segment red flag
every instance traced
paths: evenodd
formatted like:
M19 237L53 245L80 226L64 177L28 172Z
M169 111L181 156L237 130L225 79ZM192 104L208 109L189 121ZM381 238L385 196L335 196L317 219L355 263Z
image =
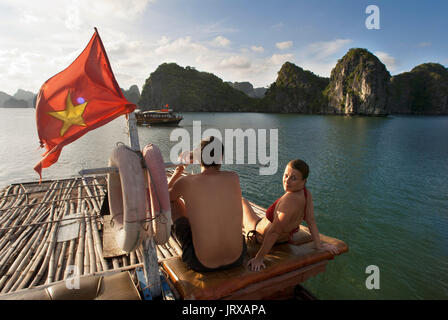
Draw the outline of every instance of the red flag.
M126 100L114 76L102 42L95 27L95 32L87 46L74 62L67 68L46 81L42 86L39 92L36 104L36 114L37 128L41 146L46 148L43 158L34 168L42 178L41 173L42 169L50 166L57 161L63 147L84 135L89 131L95 129L124 114L131 112L137 107Z

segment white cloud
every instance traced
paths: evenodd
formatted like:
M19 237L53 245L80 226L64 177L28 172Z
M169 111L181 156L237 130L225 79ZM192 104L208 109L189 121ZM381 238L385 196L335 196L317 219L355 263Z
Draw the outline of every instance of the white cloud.
M250 61L247 58L239 56L231 56L231 57L224 59L220 62L220 66L224 68L229 68L246 69L250 67L251 65Z
M234 28L233 26L231 27L227 26L232 23L230 21L229 23L230 18L225 18L218 21L211 23L204 24L200 24L199 25L200 21L196 21L199 22L195 24L191 30L191 33L197 35L199 34L211 36L209 35L215 35L220 36L218 35L225 34L234 33L238 32L238 29Z
M154 1L144 0L121 1L117 0L62 0L58 1L42 0L37 1L19 0L10 1L0 0L0 37L1 41L0 66L2 73L0 80L0 91L14 93L19 88L36 92L45 81L68 66L81 52L93 34L93 27L97 26L107 51L114 71L120 71L124 74L131 74L135 69L127 70L119 70L120 63L128 59L145 57L144 53L134 49L136 39L146 43L156 43L147 37L140 38L142 33L139 24L149 3ZM9 52L17 49L16 55L8 55L2 51ZM136 70L136 74L140 77L141 71ZM146 60L139 60L144 64ZM148 44L143 47L148 49Z
M188 37L179 38L171 42L169 42L169 41L155 49L155 53L161 55L177 53L181 54L186 52L184 51L198 50L202 51L207 49L205 47L197 43L193 42L190 36L186 36Z
M20 22L26 24L33 24L38 22L42 20L37 16L30 12L23 12L20 18Z
M65 22L65 27L70 30L77 31L75 30L80 30L82 26L82 21L80 15L80 8L76 5L73 3L69 5L68 5L66 9L66 16L67 18Z
M294 52L294 57L288 58L287 60L296 64L306 70L309 70L320 76L329 77L332 69L336 64L338 59L344 55L349 46L352 41L351 39L336 39L329 41L320 41L311 43L307 45L302 49ZM284 60L282 57L271 57L271 61L279 61ZM299 63L295 63L295 61L299 61Z
M389 55L388 53L380 51L377 51L373 53L384 63L389 71L396 71L397 66L397 62L395 58Z
M420 47L427 47L432 45L432 43L430 42L422 42L417 45Z
M229 40L226 38L221 36L217 36L212 42L213 45L216 46L222 47L226 47L230 44L230 40Z
M319 76L324 77L329 77L331 73L331 71L335 66L337 62L337 60L326 62L309 59L310 60L301 60L300 65L304 70L308 70Z
M126 1L118 0L61 0L57 2L50 0L41 0L37 1L19 0L10 1L2 0L1 3L15 12L20 15L20 19L29 23L56 21L76 21L76 24L84 24L93 20L100 24L109 21L110 25L116 23L115 19L126 20L128 21L140 17L150 2L154 2L154 0L130 0Z
M261 46L251 46L251 49L252 51L261 53L264 52L264 48Z
M76 7L81 8L82 14L93 15L97 16L101 15L105 18L117 18L126 20L134 19L142 15L145 10L147 6L150 2L156 2L153 0L129 0L125 1L119 0L76 0L72 2Z
M281 50L285 50L290 48L292 46L293 42L291 41L283 41L285 42L280 42L276 43L276 47Z
M161 46L168 45L170 43L170 39L168 37L164 36L162 36L157 42L158 45Z
M276 24L271 26L272 29L279 30L283 28L285 26L284 23L280 22Z
M166 17L158 13L149 21L144 21L152 8L148 0L121 1L117 0L61 0L57 2L46 0L35 1L23 0L0 0L0 7L8 9L0 12L0 69L2 73L0 80L0 90L13 94L19 88L36 92L44 81L68 66L82 51L92 35L94 25L98 28L119 85L125 89L136 83L141 88L145 80L162 62L175 62L184 67L191 66L199 70L213 73L225 81L249 81L256 87L266 86L275 81L279 67L287 60L321 75L330 72L337 59L342 56L341 51L350 40L338 39L332 42L317 42L302 50L285 50L294 48L292 41L279 42L281 53L273 55L259 43L253 46L252 38L247 39L248 42L233 42L228 35L237 31L229 19L219 21L188 24L182 25L182 29L171 28L171 24L165 27ZM278 30L284 27L283 22L271 27ZM334 58L330 53L339 54Z
M294 55L292 54L274 54L267 60L271 63L275 65L280 65L284 63L285 62L290 61L294 59Z
M307 46L305 50L305 54L312 56L316 59L325 59L330 57L335 54L339 53L343 48L348 46L352 41L351 39L338 39L331 41L327 41L315 42Z

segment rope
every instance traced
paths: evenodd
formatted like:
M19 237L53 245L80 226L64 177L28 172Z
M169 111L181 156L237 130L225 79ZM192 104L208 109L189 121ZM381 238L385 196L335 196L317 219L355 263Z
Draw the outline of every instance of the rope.
M159 214L152 218L148 218L136 221L142 223L145 223L150 222L154 220L159 219L160 221L160 223L165 224L167 223L167 219L164 215L160 214ZM113 227L114 227L115 223L113 216L110 221L110 226ZM147 231L149 227L148 225L148 228L143 227L144 230ZM133 221L126 221L129 222L135 222Z

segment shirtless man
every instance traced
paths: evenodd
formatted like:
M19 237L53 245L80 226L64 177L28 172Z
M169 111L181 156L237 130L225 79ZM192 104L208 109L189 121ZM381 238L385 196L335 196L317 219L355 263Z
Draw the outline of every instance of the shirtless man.
M172 235L180 241L182 248L182 259L189 268L199 272L203 272L229 268L241 265L246 253L246 246L242 232L242 223L243 215L241 199L242 195L238 176L236 172L219 170L222 164L213 162L206 164L203 149L212 142L222 148L221 161L224 150L222 143L217 139L212 137L201 141L201 173L193 175L181 176L184 169L183 165L178 166L169 182L172 219L173 219ZM214 148L209 155L214 158Z

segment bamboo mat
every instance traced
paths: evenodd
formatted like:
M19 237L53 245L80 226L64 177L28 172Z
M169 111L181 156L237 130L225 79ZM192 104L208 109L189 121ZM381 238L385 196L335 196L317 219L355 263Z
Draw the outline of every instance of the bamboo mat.
M118 258L104 258L102 249L103 217L99 214L107 189L105 176L91 177L66 179L62 180L25 183L11 185L0 191L0 293L2 294L53 282L65 279L76 266L80 275L85 275L118 268L142 262L141 255L135 252ZM80 218L71 220L79 223L79 235L74 239L58 242L58 232L62 224L67 223L67 217L72 217L76 214L80 214Z

